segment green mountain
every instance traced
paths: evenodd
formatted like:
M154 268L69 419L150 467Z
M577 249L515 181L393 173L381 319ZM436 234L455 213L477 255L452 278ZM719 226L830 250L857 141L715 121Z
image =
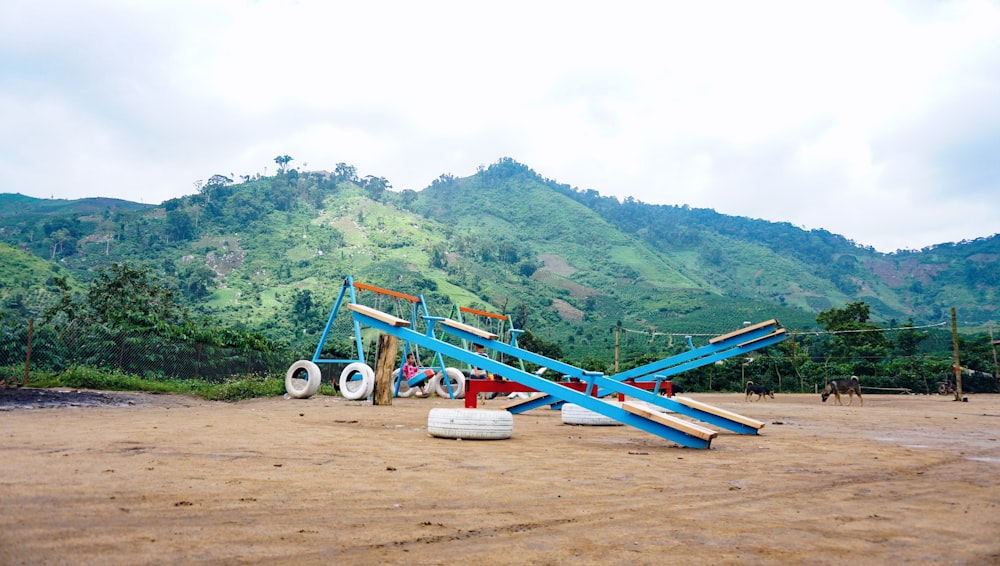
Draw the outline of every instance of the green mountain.
M24 298L50 280L52 268L69 274L72 281L87 282L99 267L118 260L150 265L164 281L181 291L189 309L289 342L305 354L311 352L345 276L406 293L423 295L434 314L447 315L455 304L512 314L516 324L558 345L568 357L606 356L612 347L616 326L648 336L632 345L636 351L669 348L678 335L724 333L750 321L778 318L789 330L816 330L816 313L854 301L867 302L876 321L930 323L944 320L955 306L963 327L982 326L995 319L996 291L1000 284L1000 236L885 255L822 230L805 231L787 224L722 215L709 210L619 200L544 179L523 164L505 158L467 178L443 175L424 191L390 191L384 178L357 178L353 168L340 163L334 173L290 170L237 183L217 174L195 194L151 206L110 199L55 201L0 194L0 240L13 246L0 251L23 267L0 270L5 310L27 312Z
M54 278L67 275L60 265L33 255L23 250L15 248L5 243L0 243L0 303L3 307L3 314L21 313L36 316L42 313L45 308L53 304L59 298L59 291L54 282Z

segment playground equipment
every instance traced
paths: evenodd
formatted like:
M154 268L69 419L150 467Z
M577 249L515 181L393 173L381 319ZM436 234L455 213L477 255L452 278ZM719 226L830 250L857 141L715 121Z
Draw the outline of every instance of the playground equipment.
M422 297L410 295L358 282L347 276L343 283L312 358L308 360L300 360L291 365L286 374L286 390L291 397L306 398L315 394L319 389L321 378L320 364L347 364L341 372L339 383L341 394L349 400L363 399L371 395L374 388L374 371L365 361L361 324L352 317L353 339L356 357L336 359L323 357L324 348L329 339L340 309L345 304L356 305L363 291L373 292L377 304L386 299L392 300L396 306L396 311L401 314L400 301L408 303L410 319L414 325L410 329L416 331L415 322L422 317L430 316ZM410 380L401 380L402 366L393 372L394 394L407 396L426 380L424 373L420 372ZM440 372L432 380L440 381L442 375L453 375L457 370L446 368L440 354L435 354L435 365L426 367L440 368ZM456 397L461 393L452 389L446 379L444 389L438 392L442 396ZM404 343L402 360L405 359L411 344ZM465 380L459 380L463 385Z
M661 392L661 386L668 397L672 396L671 385L667 378L676 374L732 357L739 356L781 342L787 338L787 332L773 319L710 339L707 345L696 348L688 337L689 351L662 359L642 366L605 377L642 389L649 390L656 394ZM470 381L467 388L466 407L475 407L477 393L483 391L526 391L523 386ZM588 373L580 368L560 362L550 362L554 369L562 373L573 382L586 381ZM526 403L509 409L514 412L523 412L552 402L539 399L532 403ZM612 389L602 388L593 391L594 396L603 397L612 393L619 393L619 401L624 401L624 393ZM537 355L518 350L530 358Z
M497 341L493 336L455 321L441 320L441 327L444 332L464 336L471 341L477 341L488 348L499 350L508 356L551 368L578 381L559 385L585 391L592 399L615 393L622 399L627 395L652 406L653 410L675 412L741 434L756 434L763 423L683 397L666 398L626 382L637 375L642 376L652 368L671 364L675 367L689 369L774 344L786 339L787 335L775 319L735 331L712 339L708 346L612 376L606 376L599 372L592 372ZM579 403L558 395L532 397L507 409L515 413L561 402L572 402L592 411L617 418L616 408L597 400L599 404ZM540 382L553 383L531 374L514 371L511 377L499 368L494 371L530 388L541 391L536 385ZM647 415L648 409L634 402L625 402L620 409L662 422L659 414ZM467 407L475 404L475 381L471 379L466 397Z
M348 306L356 325L361 323L456 360L485 369L544 395L523 401L520 406L531 408L557 402L569 402L688 447L708 448L718 432L692 422L677 418L663 411L668 411L687 416L741 434L756 434L764 423L689 399L669 399L626 383L625 378L615 379L600 372L590 372L499 341L497 335L449 318L422 315L427 323L426 333L416 332L413 322L352 301ZM501 353L515 359L554 369L578 380L576 387L551 381L498 361L486 358L437 338L435 334L435 327L455 337ZM777 321L762 326L746 328L720 338L718 342L742 339L730 355L736 355L755 344L759 347L784 339L784 331L776 332ZM635 398L617 406L594 396L596 391L608 391ZM723 353L716 348L702 357L719 356ZM765 328L772 330L762 335L758 335Z

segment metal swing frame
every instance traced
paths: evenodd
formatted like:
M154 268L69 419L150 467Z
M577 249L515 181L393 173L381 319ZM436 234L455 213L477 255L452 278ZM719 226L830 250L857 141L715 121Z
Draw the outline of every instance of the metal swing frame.
M346 299L347 304L360 304L358 300L363 291L369 291L381 296L388 296L398 300L405 300L411 303L410 329L416 331L416 320L425 320L430 316L425 302L422 296L415 296L355 281L351 276L346 276L342 285L311 360L314 364L342 364L359 363L366 364L361 326L358 320L352 316L354 342L357 355L355 358L323 358L322 353L334 323ZM399 368L399 379L393 384L393 395L398 396L403 374L402 368L410 347L410 341L404 341L402 355ZM435 352L435 365L425 367L440 369L444 376L445 366L443 358L439 352ZM424 379L415 377L412 383L408 382L411 387L419 384ZM451 395L450 383L446 383L446 388Z

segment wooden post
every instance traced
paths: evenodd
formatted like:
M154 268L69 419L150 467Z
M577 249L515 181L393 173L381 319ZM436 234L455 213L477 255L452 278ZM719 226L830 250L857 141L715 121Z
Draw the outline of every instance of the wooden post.
M31 351L32 347L33 325L34 320L32 317L29 321L27 340L27 346L25 364L25 370L23 384L25 387L28 385L30 368Z
M994 377L999 390L1000 388L1000 370L998 370L998 364L997 349L996 347L1000 342L994 339L992 323L989 328L991 347L993 355L994 365Z
M620 344L620 337L621 325L615 327L615 349L614 368L615 374L619 373Z
M378 340L376 364L374 369L375 377L375 385L373 393L373 405L392 405L393 385L392 373L395 368L397 347L397 338L392 335L381 333Z
M955 401L962 401L963 396L962 394L961 371L959 353L956 308L952 306L951 311L951 316L953 339L953 347L954 353L953 364L953 368L955 379L956 388L955 393Z

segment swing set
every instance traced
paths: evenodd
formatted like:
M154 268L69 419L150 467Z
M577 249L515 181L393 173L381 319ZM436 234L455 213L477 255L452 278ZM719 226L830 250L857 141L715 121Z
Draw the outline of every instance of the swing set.
M514 327L509 315L495 313L460 305L456 303L452 308L448 318L464 324L469 324L485 332L496 335L501 340L517 348L517 337L525 331ZM464 349L470 349L470 344L467 339L461 337L461 344ZM493 359L498 359L503 362L503 355L498 352L496 356L489 356ZM524 371L524 360L517 359L520 369Z
M323 376L318 364L346 364L340 375L339 386L342 395L348 400L357 400L369 397L374 389L374 371L365 356L365 342L360 323L352 316L354 357L342 358L324 358L324 348L333 336L333 329L342 306L346 304L364 306L360 302L364 292L370 292L373 296L374 310L381 311L385 302L392 301L397 318L409 317L409 329L416 331L416 320L426 320L429 314L423 297L411 295L355 281L348 275L344 280L312 358L308 360L300 360L291 365L286 374L286 390L292 398L309 398L318 391ZM424 391L437 390L443 396L458 397L450 380L441 380L440 375L449 375L458 370L447 371L440 353L435 352L433 365L421 366L419 352L415 344L405 341L400 366L393 373L395 395L404 397L419 393L421 384ZM426 372L419 371L409 380L403 378L403 365L411 348L420 370L439 369L439 373L428 381ZM439 380L444 388L438 386Z

